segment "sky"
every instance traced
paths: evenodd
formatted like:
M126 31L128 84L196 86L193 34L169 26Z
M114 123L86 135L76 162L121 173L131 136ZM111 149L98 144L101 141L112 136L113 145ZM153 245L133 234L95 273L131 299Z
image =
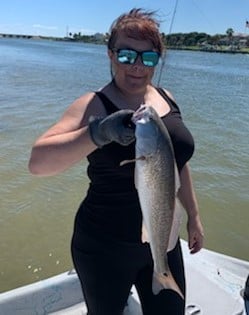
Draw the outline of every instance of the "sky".
M235 33L245 33L249 35L249 28L244 26L249 18L249 0L136 0L66 0L2 0L0 6L0 33L50 36L63 37L70 33L80 33L86 35L108 32L111 24L119 15L135 7L137 8L141 7L150 10L156 10L161 23L160 30L167 34L170 32L170 25L172 25L171 33L204 32L211 35L218 34L225 34L228 28L232 28ZM174 16L174 8L177 3L176 13Z

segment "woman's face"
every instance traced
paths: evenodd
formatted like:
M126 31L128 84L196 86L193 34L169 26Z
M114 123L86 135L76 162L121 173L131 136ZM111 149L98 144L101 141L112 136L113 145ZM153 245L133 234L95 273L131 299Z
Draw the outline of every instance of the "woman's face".
M144 91L147 85L151 83L151 80L153 76L155 67L150 67L146 66L142 63L141 56L138 56L134 64L124 64L120 63L117 59L117 55L115 51L108 50L108 54L112 64L112 68L115 80L119 88L130 93L138 93ZM114 50L123 49L132 49L139 52L146 51L155 51L152 42L149 40L139 40L128 37L124 33L120 33L116 41L115 45Z

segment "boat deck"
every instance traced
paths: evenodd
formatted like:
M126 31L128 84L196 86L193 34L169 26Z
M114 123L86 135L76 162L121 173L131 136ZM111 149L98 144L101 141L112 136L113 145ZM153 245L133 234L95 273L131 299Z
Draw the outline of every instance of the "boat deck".
M186 308L185 315L246 315L244 308L244 302L241 296L241 292L244 287L246 277L242 276L249 273L249 264L237 259L229 258L226 256L214 254L211 252L204 250L196 256L189 254L186 243L182 243L185 260L187 289ZM131 296L129 297L128 304L123 315L142 315L138 296L133 286ZM66 309L50 314L52 315L87 315L86 304L82 302Z
M204 249L199 253L194 255L190 255L185 241L182 242L186 273L187 290L186 305L186 315L246 315L243 299L241 293L243 291L247 277L249 273L249 262L230 257ZM72 272L68 272L27 286L26 286L4 293L0 293L0 315L85 315L87 311L81 291L80 284L76 274ZM134 287L128 300L128 304L124 311L124 315L142 315L138 296Z

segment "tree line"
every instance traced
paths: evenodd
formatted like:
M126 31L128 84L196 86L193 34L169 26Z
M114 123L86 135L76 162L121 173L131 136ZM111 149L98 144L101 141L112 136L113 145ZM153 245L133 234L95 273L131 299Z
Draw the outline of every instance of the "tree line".
M173 48L201 46L220 46L233 45L233 46L237 45L245 47L249 47L249 35L245 36L235 35L232 28L228 28L225 34L220 34L210 35L203 32L199 33L200 32L180 33L175 33L169 34L161 33L163 41L166 47ZM80 33L74 33L76 34L69 33L69 37L71 40L80 41L91 43L98 43L102 44L106 43L109 37L109 33L102 34L98 33L94 35L83 35Z

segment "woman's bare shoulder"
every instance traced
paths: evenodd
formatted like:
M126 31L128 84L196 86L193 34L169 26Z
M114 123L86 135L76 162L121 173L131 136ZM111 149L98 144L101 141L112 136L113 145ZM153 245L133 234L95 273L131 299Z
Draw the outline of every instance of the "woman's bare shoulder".
M83 95L78 98L69 106L65 112L62 117L62 119L73 119L79 122L82 126L87 125L90 117L93 116L97 116L97 117L105 115L105 111L101 101L97 95L93 92L90 92Z
M65 111L62 115L60 119L43 134L41 138L47 137L56 134L60 134L77 130L83 127L88 125L91 116L98 117L102 117L106 115L102 104L100 100L95 93L91 92L83 95L76 99Z

